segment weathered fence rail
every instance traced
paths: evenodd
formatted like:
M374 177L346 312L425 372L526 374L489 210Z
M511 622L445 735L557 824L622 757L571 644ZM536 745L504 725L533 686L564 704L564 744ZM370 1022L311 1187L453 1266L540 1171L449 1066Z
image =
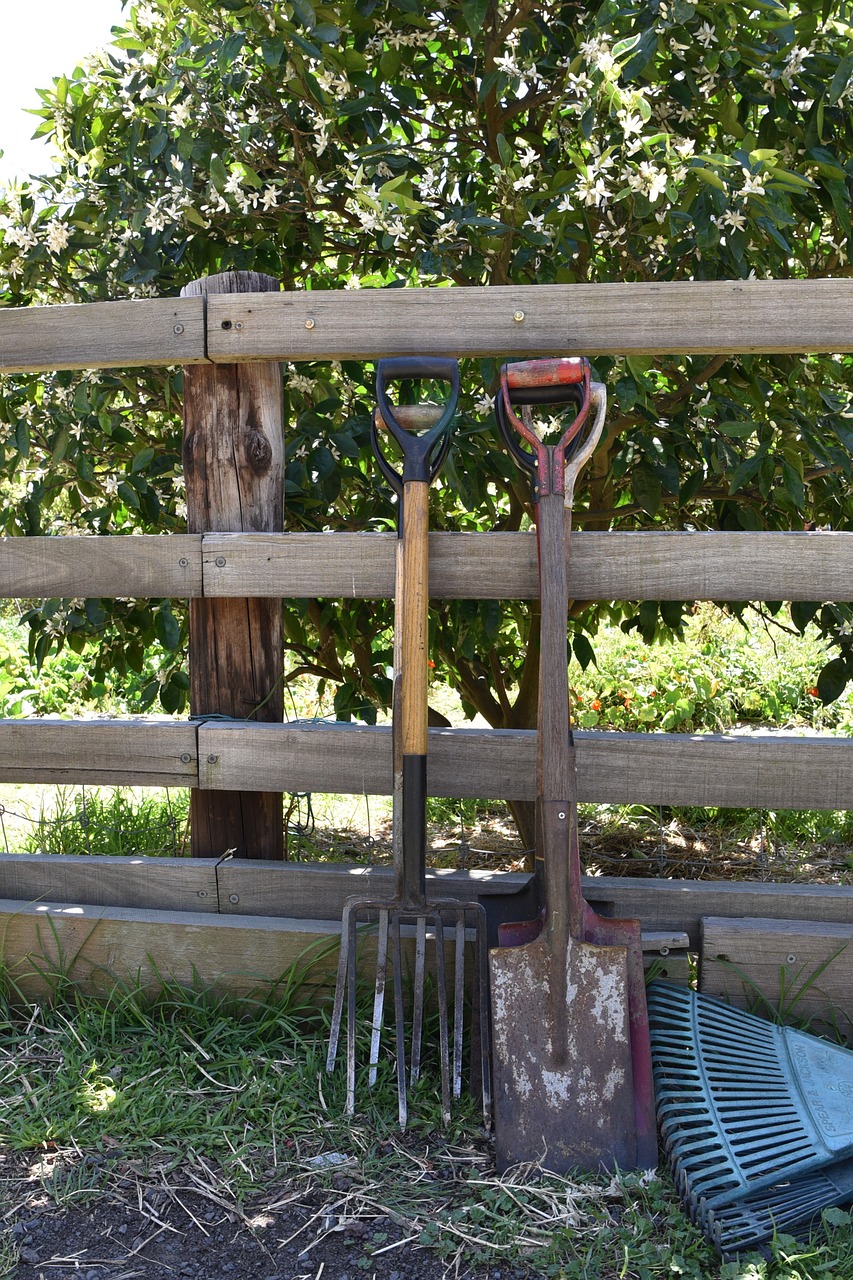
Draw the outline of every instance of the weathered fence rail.
M282 724L215 721L204 723L139 719L75 720L33 718L0 721L0 781L66 784L195 787L208 791L306 791L379 795L391 794L391 728L306 721ZM581 802L804 809L853 809L853 739L780 734L720 735L580 731L575 735L578 748L578 791ZM433 796L530 800L535 798L536 731L456 728L429 730L428 787Z
M389 533L213 533L208 534L93 537L37 537L0 539L0 597L198 597L387 598L393 594L396 535ZM853 593L853 532L582 532L572 534L568 587L576 600L843 600ZM534 533L434 533L430 535L430 594L435 599L532 599L539 595Z
M216 410L203 414L209 456L239 462L239 436L251 401L253 439L264 432L275 457L281 431L274 362L430 353L460 356L587 354L671 354L853 352L853 280L694 282L332 292L277 292L274 282L244 275L198 283L182 298L0 311L0 373L155 365L208 366L199 382ZM343 900L356 883L389 881L388 869L287 864L238 858L82 858L0 855L0 960L21 991L42 995L59 972L96 991L121 978L156 987L163 978L205 982L241 994L273 981L309 944L333 942ZM382 598L394 592L394 534L281 534L253 489L247 525L241 500L217 518L197 499L187 535L0 539L0 597L186 597L197 618L215 614L214 602L263 602L285 597ZM234 828L246 831L247 795L291 790L389 792L392 750L389 729L314 723L20 720L0 722L0 780L191 786L196 797L232 792L245 807ZM579 798L588 801L793 808L853 808L853 740L807 736L582 733L578 733ZM573 535L569 586L576 600L850 600L853 583L853 533L580 533ZM701 985L742 999L733 963L743 956L772 986L772 970L846 955L853 932L853 889L846 887L676 881L595 877L585 881L586 896L603 913L641 918L646 939L679 938L702 953ZM431 732L429 790L436 795L531 799L535 774L535 733L453 728ZM431 594L434 598L533 599L539 594L533 534L435 534L431 535ZM430 877L437 893L475 892L513 919L523 900L526 876L453 872ZM833 970L825 998L853 1018L849 957ZM234 395L240 365L267 362L263 394ZM198 412L190 411L184 432L187 458L200 448ZM815 986L809 1011L820 1013L821 991ZM228 480L235 493L247 478L239 473ZM235 448L218 437L234 430ZM196 625L196 645L210 641Z
M418 353L470 356L559 354L567 350L611 354L793 353L853 351L850 320L853 281L846 279L632 283L488 287L224 294L198 297L0 310L0 372L216 362L361 358Z

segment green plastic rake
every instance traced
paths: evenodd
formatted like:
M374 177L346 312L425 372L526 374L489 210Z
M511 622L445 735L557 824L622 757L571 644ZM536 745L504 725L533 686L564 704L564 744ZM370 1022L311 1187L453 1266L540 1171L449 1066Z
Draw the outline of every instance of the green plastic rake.
M657 1112L664 1144L678 1187L689 1211L699 1221L724 1221L720 1211L758 1193L853 1156L853 1052L803 1032L774 1025L719 1001L670 984L655 982L649 986L648 999Z

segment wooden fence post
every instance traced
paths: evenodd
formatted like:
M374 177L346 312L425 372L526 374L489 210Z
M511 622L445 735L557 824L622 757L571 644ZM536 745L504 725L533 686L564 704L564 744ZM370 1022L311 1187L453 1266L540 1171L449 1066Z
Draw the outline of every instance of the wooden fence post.
M283 530L283 473L284 453L281 364L272 362L184 366L184 431L183 454L189 532L275 532ZM191 714L280 722L283 717L283 642L281 601L276 598L191 599L189 653ZM232 848L239 857L271 859L283 858L283 805L281 793L254 791L210 791L195 789L191 800L191 852L194 857L219 856ZM279 291L278 279L242 270L191 281L182 291L182 296Z

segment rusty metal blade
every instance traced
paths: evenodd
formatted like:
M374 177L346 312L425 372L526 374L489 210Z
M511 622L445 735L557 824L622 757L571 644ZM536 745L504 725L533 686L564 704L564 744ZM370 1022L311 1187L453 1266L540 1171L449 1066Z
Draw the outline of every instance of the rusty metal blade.
M651 1053L651 1041L645 989L645 979L640 921L633 919L608 918L598 914L585 904L584 934L586 941L605 946L626 948L627 986L634 1098L636 1149L635 1169L656 1169L659 1159L658 1140Z
M492 996L495 1137L498 1168L501 1172L516 1164L539 1161L550 1170L563 1174L571 1170L606 1171L635 1167L634 1109L627 985L627 959L624 947L600 947L569 937L564 958L567 1008L555 1009L554 967L560 962L544 936L525 946L493 949L489 955ZM568 1054L560 1043L568 1025Z

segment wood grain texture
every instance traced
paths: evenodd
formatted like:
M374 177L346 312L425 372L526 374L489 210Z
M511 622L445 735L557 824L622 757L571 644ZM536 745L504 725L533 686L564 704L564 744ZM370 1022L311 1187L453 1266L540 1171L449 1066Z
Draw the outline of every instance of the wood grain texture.
M278 915L296 918L320 918L339 919L346 899L355 894L373 897L391 897L394 889L394 873L390 866L302 863L275 864L234 858L222 863L217 872L221 912L249 915ZM427 892L432 897L456 897L462 900L508 898L523 892L530 878L526 874L480 871L471 872L430 870L427 874Z
M196 786L198 780L196 730L194 725L180 721L112 720L9 719L0 721L0 780L17 782L92 783L115 785Z
M95 537L0 538L0 595L9 598L118 597L303 598L390 598L394 593L395 533L242 533L212 532L204 534ZM575 533L569 574L569 594L576 599L726 599L843 600L850 594L853 577L853 532L774 533ZM430 594L433 598L530 599L539 596L535 533L431 533L430 538Z
M59 536L0 539L0 596L8 598L115 598L119 597L162 598L186 598L200 595L202 590L201 535L167 535L113 536L105 537Z
M757 1005L756 987L772 1008L789 1008L790 1016L801 1026L803 1019L811 1019L822 1025L809 1028L820 1030L824 1025L850 1035L853 1026L853 925L827 921L708 917L701 921L699 989L702 993L724 998L737 1007L767 1012Z
M401 716L400 721L401 751L403 755L425 756L427 752L428 670L429 484L417 482L405 484L401 576L402 584L401 597L397 604L400 619L395 619L395 637L399 631L400 667L401 682L400 689Z
M83 903L92 905L171 910L185 912L214 912L218 910L216 859L192 859L175 857L117 856L77 856L38 854L0 854L0 897L28 902Z
M596 803L633 803L741 807L840 809L853 807L853 740L766 734L738 736L578 731L576 735L578 800ZM388 795L392 787L391 729L300 721L280 727L210 722L199 727L200 786L213 789L240 786L261 790L275 785L283 790ZM536 731L524 730L432 729L429 733L428 789L430 796L535 799Z
M853 926L853 886L812 885L734 881L703 881L610 877L583 877L584 896L594 908L609 916L640 919L644 930L672 929L687 933L692 951L699 949L702 918L712 916L723 916L734 919L751 918L826 921L849 927Z
M9 979L27 999L48 998L60 973L86 994L106 997L119 983L155 996L166 980L236 996L274 994L275 984L295 964L305 964L307 982L328 988L333 985L340 925L331 921L300 921L94 906L82 904L26 904L5 899L0 900L0 958Z
M248 366L226 365L187 368L184 372L184 436L183 449L188 529L193 533L217 530L248 532L279 532L283 529L284 455L282 371L275 361ZM266 598L250 598L245 587L240 598L190 601L190 705L193 715L221 714L280 723L282 716L283 633L280 603ZM283 811L280 793L251 794L235 791L215 796L194 792L191 803L192 856L216 856L232 848L241 854L276 859L283 857ZM204 294L208 303L218 293L262 289L279 290L278 280L250 272L227 272L187 284L184 293Z
M843 600L849 597L853 580L853 532L766 533L594 532L573 532L568 593L576 600ZM258 596L348 598L389 598L394 592L395 533L295 533L280 535L206 534L203 542L204 594L211 596ZM532 599L539 596L535 533L442 533L430 533L430 594L433 598Z
M805 281L701 281L451 288L370 289L320 292L296 291L283 294L211 298L208 314L208 353L213 360L375 358L383 356L422 354L453 356L538 356L570 352L619 354L850 351L853 344L847 319L853 298L853 282L842 278Z
M151 299L37 307L0 309L0 373L50 370L206 363L204 306L201 297L174 299Z

